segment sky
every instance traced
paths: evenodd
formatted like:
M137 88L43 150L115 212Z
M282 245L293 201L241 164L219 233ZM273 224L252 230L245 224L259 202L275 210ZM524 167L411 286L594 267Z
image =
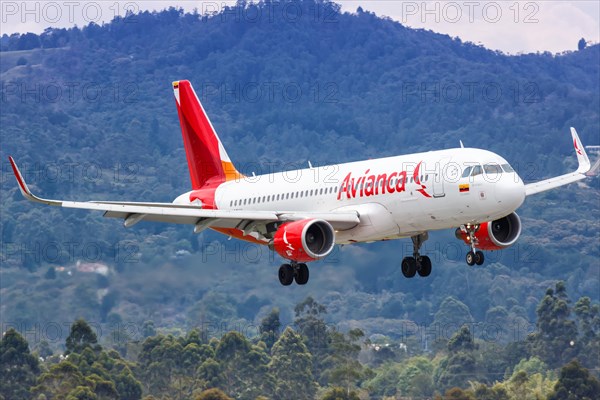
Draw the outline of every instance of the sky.
M358 6L379 16L387 16L407 26L426 29L456 37L482 45L488 48L514 54L544 51L558 53L568 50L576 50L578 41L583 38L592 43L600 43L600 2L596 0L562 1L549 0L543 1L477 1L473 0L453 1L347 0L338 1L343 11L355 12ZM0 0L0 33L4 34L32 32L41 33L46 27L69 27L76 24L81 27L92 21L97 23L108 22L116 15L124 15L127 10L160 10L171 6L180 7L188 11L196 9L202 13L221 10L225 4L234 4L233 0L217 1L119 1L115 0L101 1L76 1L70 0L46 1ZM275 11L284 13L285 8L281 7Z

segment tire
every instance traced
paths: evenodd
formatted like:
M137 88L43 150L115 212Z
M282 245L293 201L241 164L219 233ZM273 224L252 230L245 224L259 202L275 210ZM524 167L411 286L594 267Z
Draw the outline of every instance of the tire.
M483 264L485 259L484 254L482 251L476 251L475 256L475 263L479 266Z
M308 282L309 278L309 270L306 264L302 263L297 265L296 275L295 276L295 280L298 285L304 285Z
M427 277L431 274L432 268L432 264L430 258L427 256L422 256L420 262L420 267L417 272L422 277Z
M405 257L402 261L401 267L403 275L407 278L411 278L415 276L417 271L416 265L416 261L414 257Z
M285 286L288 286L293 282L294 278L294 272L293 267L289 264L284 264L280 266L278 275L280 283Z
M475 254L473 251L469 251L466 256L466 262L469 266L473 266L475 263Z

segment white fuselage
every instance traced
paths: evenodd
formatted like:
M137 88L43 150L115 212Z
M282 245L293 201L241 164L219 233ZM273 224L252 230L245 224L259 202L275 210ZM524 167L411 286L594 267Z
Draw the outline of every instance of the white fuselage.
M503 158L489 151L469 148L458 148L311 168L250 177L223 183L216 189L215 200L218 210L277 210L282 212L351 210L359 213L360 223L347 229L337 229L335 242L339 244L390 239L412 236L426 231L454 228L466 223L480 223L504 217L517 209L524 202L525 194L523 182L512 169L504 170L499 166L508 164ZM463 173L468 166L480 166L485 173L463 177ZM177 197L176 203L189 203L189 192Z

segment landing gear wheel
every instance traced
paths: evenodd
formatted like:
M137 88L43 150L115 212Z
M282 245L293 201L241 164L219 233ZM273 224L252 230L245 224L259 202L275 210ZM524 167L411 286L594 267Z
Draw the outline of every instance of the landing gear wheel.
M473 251L469 251L466 255L466 262L469 266L473 266L475 263L475 257L476 257L474 252Z
M432 264L430 258L427 256L422 256L420 262L420 266L417 271L420 276L423 277L427 277L430 275L432 268Z
M299 264L298 264L296 269L295 280L298 285L304 285L308 282L309 278L309 270L306 264L302 263L301 263Z
M294 271L293 267L289 264L284 264L280 266L278 274L280 283L285 286L289 286L292 283L294 279Z
M402 261L401 267L403 275L407 278L411 278L415 276L416 272L417 272L416 261L414 257L405 257Z
M481 251L476 251L475 254L475 263L479 266L483 264L484 262L484 253Z

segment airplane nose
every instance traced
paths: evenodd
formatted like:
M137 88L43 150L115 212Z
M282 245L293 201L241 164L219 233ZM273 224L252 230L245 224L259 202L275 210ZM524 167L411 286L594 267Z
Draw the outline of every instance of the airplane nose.
M503 177L497 184L495 190L495 195L496 199L501 205L507 209L514 210L521 206L525 199L525 190L524 183L516 173L513 173Z

